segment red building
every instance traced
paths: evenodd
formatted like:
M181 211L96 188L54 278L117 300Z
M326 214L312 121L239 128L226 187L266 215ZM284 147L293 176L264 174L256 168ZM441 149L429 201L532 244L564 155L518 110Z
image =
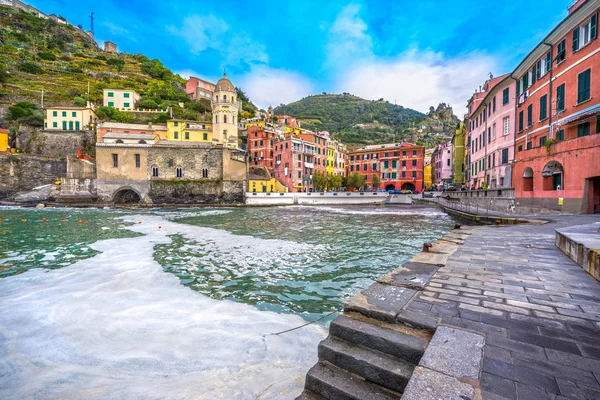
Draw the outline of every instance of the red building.
M517 205L534 208L544 208L576 213L600 212L600 86L600 46L597 36L598 15L600 8L600 0L579 0L569 9L569 15L542 40L519 65L511 75L517 82L515 161L513 177Z
M280 115L275 117L277 120L278 124L287 126L292 127L298 127L297 121L296 118L286 115Z
M300 192L311 188L312 176L315 170L315 163L316 147L314 142L307 141L297 137L291 137L275 142L274 149L274 156L275 164L272 175L292 192Z
M373 189L423 191L424 165L424 148L410 143L402 143L400 144L388 144L368 146L360 149L349 152L349 167L348 174L357 173L366 175L367 186ZM380 179L381 183L379 187L373 188L373 175L378 175Z
M210 101L213 93L215 89L215 84L195 77L190 77L186 83L186 93L193 101L197 101L203 98Z
M326 174L327 158L327 144L329 140L329 135L325 133L317 133L303 130L300 134L295 136L314 146L315 152L312 163L314 163L314 170Z
M253 126L248 127L248 153L250 158L249 161L250 165L259 166L264 166L268 169L270 173L273 173L274 163L274 142L279 139L280 135L275 131L267 127Z

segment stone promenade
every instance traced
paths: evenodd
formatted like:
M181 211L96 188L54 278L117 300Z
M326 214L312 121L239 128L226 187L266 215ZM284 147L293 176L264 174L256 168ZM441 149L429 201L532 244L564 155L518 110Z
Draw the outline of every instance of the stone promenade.
M485 335L483 367L481 378L481 391L483 399L583 399L600 399L600 284L555 247L555 228L600 221L600 216L557 217L546 225L520 225L496 227L479 227L434 275L425 288L409 305L408 309L442 318L440 323L462 328Z

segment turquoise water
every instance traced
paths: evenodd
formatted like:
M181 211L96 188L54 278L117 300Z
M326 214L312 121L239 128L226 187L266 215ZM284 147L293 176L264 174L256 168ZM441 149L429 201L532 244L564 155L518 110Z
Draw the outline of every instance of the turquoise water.
M419 251L423 242L437 239L451 228L454 222L436 209L380 207L290 207L282 208L219 208L123 211L106 209L0 209L0 374L0 398L91 399L137 398L152 399L294 399L301 393L306 372L317 360L317 345L326 335L327 319L295 329L334 310L342 310L342 302Z
M436 240L452 227L453 219L433 208L356 207L302 207L154 210L126 211L111 209L1 209L0 215L3 219L0 225L0 275L5 277L35 268L56 269L98 254L88 246L98 240L121 238L125 240L140 234L127 229L136 223L122 220L126 216L157 216L178 224L181 230L170 235L171 242L154 246L153 257L165 270L178 276L183 284L214 299L226 299L252 305L261 310L300 314L308 320L341 308L341 303L375 280L398 266L420 250L423 242ZM188 233L190 227L201 228Z

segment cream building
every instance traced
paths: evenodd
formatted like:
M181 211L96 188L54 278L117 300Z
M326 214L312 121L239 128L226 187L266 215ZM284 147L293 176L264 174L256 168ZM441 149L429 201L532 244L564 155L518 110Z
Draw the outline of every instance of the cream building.
M91 129L98 119L97 115L91 107L48 107L46 110L46 117L44 121L44 126L45 130L77 131L87 129Z
M103 105L106 107L112 107L120 110L127 111L131 111L136 109L138 104L141 100L141 96L133 90L111 89L104 89L103 94Z
M213 144L222 145L226 147L238 148L238 117L241 106L237 98L237 93L232 83L227 78L225 74L216 84L212 99L213 123Z

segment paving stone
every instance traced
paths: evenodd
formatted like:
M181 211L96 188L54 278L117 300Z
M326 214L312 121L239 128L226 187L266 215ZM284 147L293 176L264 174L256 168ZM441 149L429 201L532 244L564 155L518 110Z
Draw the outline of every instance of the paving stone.
M557 328L559 329L565 326L562 322L545 319L538 318L520 314L509 313L507 317L511 320L529 323L533 325L543 326L553 328Z
M393 323L397 314L408 302L417 291L408 288L384 284L376 282L352 298L344 304L344 310L358 312L368 317L374 318Z
M600 371L600 360L591 359L586 357L574 355L574 354L562 352L557 350L551 349L546 349L546 353L549 360L556 363L586 370L593 371Z
M431 310L432 305L425 302L423 302L416 300L412 300L406 307L406 309L416 311L420 311L427 312Z
M555 400L556 398L555 394L550 394L540 389L527 385L516 382L517 399L548 400Z
M509 338L513 340L528 343L542 347L549 348L570 353L577 355L582 355L575 343L532 333L527 333L518 330L514 330L509 332Z
M450 324L453 326L464 328L477 332L484 333L490 333L502 335L507 336L508 334L506 329L497 326L489 325L479 322L461 318L457 317L451 318Z
M508 312L518 313L526 315L530 315L530 311L524 308L516 307L504 304L495 303L493 302L483 301L482 303L483 307L495 309Z
M557 382L559 386L562 395L570 399L583 400L593 400L600 399L600 389L560 378L557 378Z
M535 316L552 320L564 322L568 322L582 324L586 325L586 320L580 318L567 316L560 314L548 313L534 310L533 312Z
M427 290L432 292L448 294L454 295L458 295L459 293L458 291L446 289L444 288L428 287Z
M510 351L519 352L532 355L534 357L542 359L546 357L545 353L544 348L526 343L513 340L505 337L501 335L494 335L492 334L487 336L486 340L486 344L495 346L510 350Z
M412 287L421 287L425 286L432 276L438 271L438 267L428 264L409 262L405 262L402 266L397 268L390 273L377 280L382 283Z
M525 355L523 354L515 353L511 356L515 365L528 366L546 374L583 383L592 386L599 386L592 372L576 368L556 364L547 360L543 360Z
M582 319L586 319L596 321L600 321L600 315L588 312L583 312L571 310L569 309L557 308L558 313L560 314L569 316Z
M506 302L508 305L535 310L543 311L553 313L551 312L556 312L554 308L547 306L543 305L535 304L528 302L519 301L507 299Z
M438 323L438 318L433 317L429 315L418 312L414 312L409 310L402 310L397 314L395 319L397 323L413 328L417 329L434 331L437 327Z
M550 376L531 369L526 367L511 364L496 360L484 359L483 367L483 371L495 375L518 382L525 383L551 393L560 394L558 386L554 378Z
M582 310L579 305L573 304L569 304L564 302L551 300L546 300L540 299L533 297L529 298L529 300L532 303L549 306L552 307L557 307L565 309L569 309L577 311L582 311ZM540 310L543 311L545 310Z
M421 360L419 365L452 376L459 378L463 378L478 379L483 352L484 336L459 329L444 326L440 326L436 331L427 348Z
M442 293L437 297L445 300L449 300L457 302L470 304L475 305L479 305L480 301L480 300L461 296L446 294L447 293Z
M402 396L402 400L437 400L441 399L448 400L469 400L474 398L475 391L472 386L457 379L429 369L421 367L417 367L413 375Z
M487 344L484 350L484 357L505 362L508 363L512 363L512 356L509 350Z
M494 315L498 316L502 316L503 312L498 310L494 310L487 308L468 304L462 303L458 305L459 309L466 309L471 311L478 312L484 314Z
M532 332L537 333L537 326L524 322L517 321L504 317L486 315L481 317L481 322L497 326L506 328L510 330L521 330L530 333Z
M596 359L600 360L600 347L593 346L591 345L583 344L579 344L579 346L583 355L587 357ZM597 341L596 346L600 346L600 337Z
M499 396L504 399L516 399L515 386L515 382L509 379L502 378L498 376L484 372L482 375L481 384L481 389ZM483 397L486 399L489 397Z

